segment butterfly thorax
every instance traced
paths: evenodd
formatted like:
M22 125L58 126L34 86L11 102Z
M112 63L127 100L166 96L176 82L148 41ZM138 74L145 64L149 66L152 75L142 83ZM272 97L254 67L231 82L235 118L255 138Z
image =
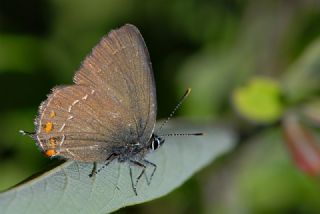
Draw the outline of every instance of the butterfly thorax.
M112 153L119 157L118 158L119 162L124 162L130 160L142 160L149 151L153 151L158 149L164 142L164 139L154 134L153 134L149 140L147 144L143 143L135 142L128 143L124 146L116 147L113 148Z
M136 144L126 144L125 146L117 147L113 148L113 152L117 157L118 155L118 161L121 162L125 162L131 160L139 160L143 159L145 155L148 151L148 147L142 145L138 143L134 143Z

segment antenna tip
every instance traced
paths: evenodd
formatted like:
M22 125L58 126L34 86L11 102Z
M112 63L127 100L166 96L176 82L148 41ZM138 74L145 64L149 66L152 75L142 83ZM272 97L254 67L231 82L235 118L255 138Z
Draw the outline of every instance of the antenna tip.
M35 134L35 132L28 132L23 130L19 130L19 133L23 135L27 135L33 137Z
M205 133L194 133L195 136L201 136L205 135Z
M186 97L190 94L191 90L191 88L188 88L184 95L184 97Z
M27 133L25 131L21 130L19 130L19 133L23 135L26 135Z

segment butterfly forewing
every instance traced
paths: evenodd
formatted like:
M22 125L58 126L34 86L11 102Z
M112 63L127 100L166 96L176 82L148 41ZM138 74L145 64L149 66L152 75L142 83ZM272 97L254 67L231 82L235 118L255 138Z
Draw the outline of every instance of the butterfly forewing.
M42 151L49 156L60 155L64 157L86 162L105 161L114 146L120 146L129 143L147 143L153 132L156 116L156 98L154 81L148 53L141 35L133 25L126 25L120 29L112 31L108 36L104 37L85 60L74 78L75 85L55 88L40 108L39 115L36 121L37 128L36 133L38 144Z
M122 116L122 120L135 126L139 137L140 143L148 142L154 128L156 117L156 95L154 79L151 64L146 46L140 33L136 27L127 24L119 29L111 31L108 36L103 38L98 45L94 48L92 52L84 61L80 69L76 74L74 78L75 83L80 84L89 85L103 91L110 96L117 100L128 108L128 114Z

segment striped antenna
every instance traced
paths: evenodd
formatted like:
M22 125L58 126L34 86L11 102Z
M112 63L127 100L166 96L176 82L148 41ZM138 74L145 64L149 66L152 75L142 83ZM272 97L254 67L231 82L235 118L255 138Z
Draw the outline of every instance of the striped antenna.
M180 99L180 100L173 110L168 117L160 126L158 130L158 132L160 132L164 125L168 123L168 121L172 118L175 113L179 108L181 105L186 99L189 95L191 91L191 88L188 88L184 94Z
M157 135L161 137L162 136L201 136L205 134L203 133L171 133L171 134Z
M22 130L19 130L20 134L25 135L31 136L32 138L35 134L35 132L30 132Z

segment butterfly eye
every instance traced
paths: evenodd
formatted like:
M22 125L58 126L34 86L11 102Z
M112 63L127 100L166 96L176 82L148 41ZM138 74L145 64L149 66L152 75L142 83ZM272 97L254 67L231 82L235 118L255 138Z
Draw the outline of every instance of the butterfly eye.
M159 149L157 148L161 145L159 145L160 143L158 138L156 138L152 141L151 146L151 148L153 151L157 149Z
M156 135L153 139L153 141L151 143L151 150L153 150L153 151L158 149L164 142L164 139L161 138L157 136Z

